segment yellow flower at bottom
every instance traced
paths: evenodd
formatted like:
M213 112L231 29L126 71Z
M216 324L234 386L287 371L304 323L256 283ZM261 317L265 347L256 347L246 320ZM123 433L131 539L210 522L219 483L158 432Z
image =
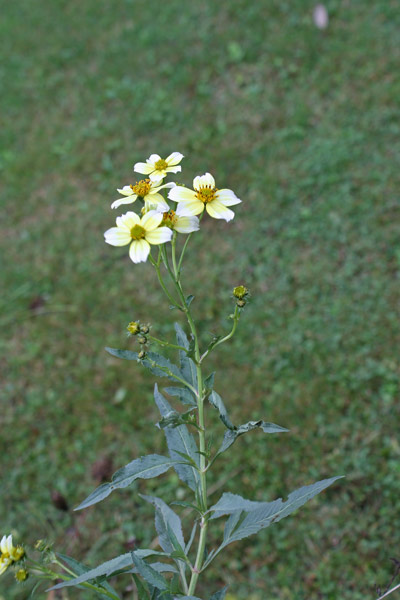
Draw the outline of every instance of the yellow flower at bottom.
M227 207L239 204L241 201L231 189L219 189L215 187L215 181L213 177L209 172L204 175L195 177L193 184L194 191L182 186L176 186L169 191L168 198L178 203L176 214L180 216L194 216L202 213L205 209L211 217L228 221L234 218L234 212Z
M111 228L104 233L106 243L115 246L124 246L130 244L129 255L131 259L134 263L145 262L150 252L150 245L158 245L170 241L173 234L172 230L167 227L160 227L163 217L162 213L155 211L148 211L141 219L135 212L129 212L116 219L116 227Z

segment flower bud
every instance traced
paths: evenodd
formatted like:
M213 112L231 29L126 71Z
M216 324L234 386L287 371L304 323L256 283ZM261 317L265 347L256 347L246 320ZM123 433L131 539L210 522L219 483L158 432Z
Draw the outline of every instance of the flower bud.
M138 355L138 358L141 360L145 358L146 354L147 353L143 350L141 350Z
M26 569L22 568L21 568L17 570L15 574L15 578L19 583L26 581L29 575L28 571Z
M235 287L233 291L233 296L238 299L241 300L243 300L249 293L249 291L245 286L241 285L236 287Z
M136 335L138 334L140 330L140 326L139 322L137 322L133 321L129 323L127 327L127 330L130 335Z
M243 308L246 304L246 301L244 300L238 299L236 303L239 308Z
M142 325L140 328L140 332L143 334L148 334L150 329L148 325Z
M139 343L139 344L143 345L147 343L147 339L146 336L141 335L139 336L138 336L137 340Z

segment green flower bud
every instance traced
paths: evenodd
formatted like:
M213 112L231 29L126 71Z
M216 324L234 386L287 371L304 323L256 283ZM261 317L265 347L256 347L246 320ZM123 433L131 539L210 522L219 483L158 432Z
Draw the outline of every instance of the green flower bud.
M138 335L137 341L142 345L147 343L147 338L145 336L141 335L139 337Z
M244 300L238 299L236 303L238 307L242 308L243 307L246 305L246 301Z
M28 571L26 569L22 568L21 568L17 570L15 574L15 578L19 583L26 581L29 575Z
M234 288L233 293L234 297L240 300L243 300L249 293L249 291L245 286L241 285Z
M146 354L147 353L143 350L141 350L138 355L138 358L142 360L143 359L145 358Z
M132 321L134 322L130 322L127 327L127 331L132 335L137 335L140 331L140 326L139 322L138 322Z
M140 332L143 334L148 334L150 330L148 325L142 325L140 328Z

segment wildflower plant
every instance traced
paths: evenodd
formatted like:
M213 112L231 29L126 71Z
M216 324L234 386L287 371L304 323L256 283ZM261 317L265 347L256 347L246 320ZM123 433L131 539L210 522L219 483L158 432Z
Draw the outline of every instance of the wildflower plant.
M138 345L137 351L105 348L113 357L132 362L133 369L146 368L158 378L164 378L172 383L163 390L154 385L154 399L160 413L158 427L165 435L168 451L166 455L153 454L136 458L113 475L111 482L100 485L75 510L83 510L104 500L111 494L129 486L136 480L157 477L172 468L188 489L192 499L187 501L175 500L169 504L159 497L142 494L142 499L154 507L159 548L135 550L110 559L91 570L69 557L55 553L45 542L39 541L35 547L42 555L41 561L32 563L32 573L40 578L63 580L50 589L57 589L73 586L89 590L101 598L120 599L108 580L117 577L132 577L138 600L198 600L198 583L204 571L217 562L219 554L231 544L253 535L289 515L339 478L334 477L304 486L289 494L287 500L254 501L226 491L216 500L210 498L207 486L208 475L216 460L223 460L237 438L257 429L267 434L283 434L289 429L260 419L235 425L230 418L224 402L214 385L215 377L205 371L208 355L234 335L250 297L250 291L242 284L235 286L232 293L233 311L230 316L231 328L228 332L213 337L206 347L201 346L192 304L194 296L185 292L182 280L183 265L192 235L198 232L204 216L229 222L236 216L231 207L242 202L231 189L217 187L213 176L209 173L195 177L192 188L171 182L162 183L167 176L181 171L182 154L174 152L164 159L156 154L134 166L135 171L144 174L147 178L119 189L122 198L113 202L113 209L129 203L138 211L131 210L116 218L116 226L105 231L105 242L113 246L129 246L129 255L133 263L149 262L154 269L159 283L171 308L179 310L186 323L175 323L176 342L153 337L151 325L133 321L127 325L127 333ZM216 410L226 430L222 439L213 445L206 423L207 410ZM0 573L22 558L12 544L11 538L4 537L1 544ZM226 520L222 537L215 547L209 547L209 532L217 518ZM224 600L227 588L207 592L203 600ZM190 511L192 522L185 532L179 512L183 508ZM173 362L153 347L168 348L178 353L177 361ZM15 575L18 581L25 581L28 572L20 568ZM53 563L62 570L53 572Z

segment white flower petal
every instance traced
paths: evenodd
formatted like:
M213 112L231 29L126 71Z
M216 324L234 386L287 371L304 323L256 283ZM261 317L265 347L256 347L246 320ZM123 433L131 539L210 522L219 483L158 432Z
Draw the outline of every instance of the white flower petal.
M151 187L149 193L150 194L154 194L159 192L159 190L166 188L172 188L176 186L176 183L172 182L168 182L168 183L161 185L155 185L153 186L151 182Z
M206 209L209 215L214 218L219 219L223 219L226 221L230 221L235 217L234 212L229 209L223 204L217 200L213 200L206 204Z
M3 535L3 536L0 543L0 551L3 553L7 553L7 539L6 535Z
M166 176L166 171L164 170L162 171L155 171L150 174L149 177L152 183L161 183L162 181Z
M154 210L165 212L169 210L169 206L164 198L161 194L150 194L152 195L147 195L145 198L145 205L150 211L149 207L154 205Z
M152 231L146 232L146 240L151 244L159 244L167 242L171 240L173 232L170 228L166 227L160 227Z
M175 202L190 201L197 199L194 191L182 186L178 185L171 189L168 194L168 198L175 201Z
M129 244L131 240L131 236L129 231L116 227L108 229L104 234L106 244L107 243L114 246L123 246Z
M6 541L7 551L10 555L12 553L13 549L12 535L9 535Z
M135 172L141 173L143 174L147 174L151 173L154 169L154 166L141 162L139 162L135 164L133 168Z
M134 226L140 223L140 217L135 213L131 211L130 211L125 214L120 216L121 217L117 217L116 221L117 227L130 231Z
M194 216L178 216L177 221L173 228L178 232L184 234L193 232L199 230L199 221L198 217Z
M168 165L169 166L173 166L179 164L184 157L184 155L178 152L173 152L165 159Z
M153 154L151 155L150 155L149 159L146 160L147 164L151 164L154 165L157 161L162 160L160 156L157 154Z
M111 208L114 209L120 206L120 205L133 203L137 199L137 195L134 195L118 199L111 204Z
M150 252L150 244L144 239L139 240L134 240L131 245L129 251L129 255L131 259L134 263L145 262Z
M188 201L183 201L179 203L176 210L176 214L179 216L194 216L202 213L204 209L204 205L201 201L196 198Z
M196 191L198 191L203 187L210 186L208 187L215 188L215 181L213 177L210 173L207 172L207 173L201 176L197 176L193 181L193 186Z
M140 224L146 231L146 232L151 231L157 228L160 224L162 220L163 216L161 212L155 211L154 210L146 213L141 219Z
M127 196L135 194L134 193L132 187L129 185L127 185L120 189L117 189L117 190L119 194Z
M172 173L171 172L175 174L179 172L181 172L182 168L181 166L170 166L172 167L168 167L164 170L168 173Z
M228 189L221 189L216 192L215 197L217 199L221 202L226 206L232 206L241 203L241 201L235 194L232 190Z

